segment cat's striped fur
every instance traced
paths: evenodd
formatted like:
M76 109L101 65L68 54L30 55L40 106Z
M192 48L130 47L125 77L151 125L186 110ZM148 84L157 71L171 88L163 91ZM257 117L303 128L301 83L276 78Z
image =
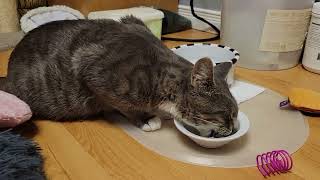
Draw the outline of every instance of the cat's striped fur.
M230 63L225 63L213 68L211 61L205 58L199 61L195 66L186 60L176 55L151 33L147 27L139 19L129 16L119 22L108 20L75 20L51 22L29 32L14 50L10 58L8 78L2 81L2 89L16 95L30 105L35 115L45 118L58 120L82 118L102 112L116 110L131 119L135 119L138 125L148 124L149 119L162 114L166 109L160 108L169 103L174 104L181 119L197 127L202 131L202 129L219 131L223 126L227 129L232 129L231 122L237 112L237 106L224 79L231 65ZM195 118L204 113L208 116L205 122ZM217 111L225 120L214 118ZM214 122L208 126L207 121ZM208 128L203 128L204 124Z

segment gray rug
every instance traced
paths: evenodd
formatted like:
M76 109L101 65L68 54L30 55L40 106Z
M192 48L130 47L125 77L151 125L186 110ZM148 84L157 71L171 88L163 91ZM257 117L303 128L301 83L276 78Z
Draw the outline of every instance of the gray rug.
M11 131L0 132L0 180L45 180L46 178L43 169L43 160L40 153L40 149L36 143L15 133Z

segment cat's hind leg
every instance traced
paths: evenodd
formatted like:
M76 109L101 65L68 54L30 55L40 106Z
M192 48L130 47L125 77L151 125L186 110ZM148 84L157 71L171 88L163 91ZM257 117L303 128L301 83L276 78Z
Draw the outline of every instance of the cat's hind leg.
M5 89L6 86L6 81L8 80L4 77L0 77L0 90L5 91L6 87Z

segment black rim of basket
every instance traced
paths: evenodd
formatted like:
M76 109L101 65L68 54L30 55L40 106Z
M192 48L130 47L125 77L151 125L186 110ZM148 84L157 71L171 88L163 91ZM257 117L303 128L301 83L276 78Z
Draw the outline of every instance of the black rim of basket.
M231 63L236 64L240 57L240 56L239 52L234 49L227 46L222 45L218 44L208 43L190 43L188 44L177 46L171 49L173 50L173 51L184 47L193 46L200 45L209 46L218 47L229 50L230 51L236 56L230 60L233 62ZM218 62L217 64L219 64Z

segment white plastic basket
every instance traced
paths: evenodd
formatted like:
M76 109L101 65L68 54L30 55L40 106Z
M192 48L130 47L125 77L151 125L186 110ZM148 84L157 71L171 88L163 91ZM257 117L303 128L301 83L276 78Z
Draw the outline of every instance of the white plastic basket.
M240 58L240 54L234 49L227 46L220 45L220 44L201 43L197 43L195 44L188 44L175 47L171 49L173 52L189 61L194 64L200 59L204 57L208 57L212 60L214 64L218 64L224 62L232 62L233 65L227 77L227 82L230 87L233 84L234 80L234 69L235 65L239 59Z
M189 44L178 46L172 49L173 52L189 61L194 64L196 61L204 57L208 57L209 58L216 64L218 64L224 62L232 62L233 66L230 71L227 77L227 82L230 87L233 84L234 80L234 69L235 65L239 59L240 58L240 54L234 49L229 47L217 44L203 43L197 43L195 44Z

